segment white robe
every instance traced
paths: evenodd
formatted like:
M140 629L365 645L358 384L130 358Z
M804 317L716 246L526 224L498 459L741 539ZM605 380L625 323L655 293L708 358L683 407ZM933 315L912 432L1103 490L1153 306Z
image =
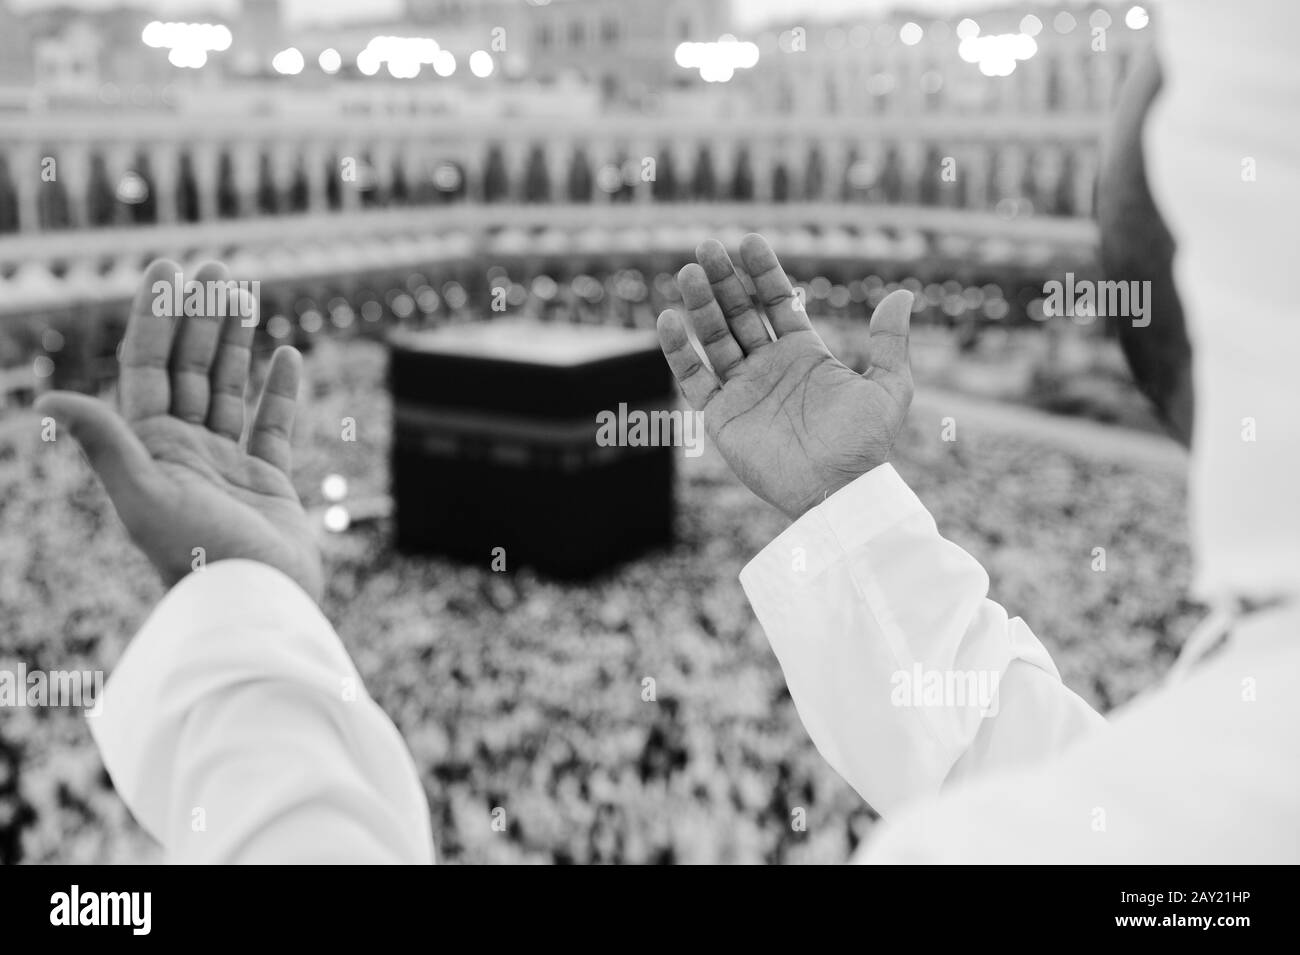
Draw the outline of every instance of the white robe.
M1247 617L1236 623L1228 646L1121 710L1107 723L1062 683L1045 649L1024 623L987 598L988 576L974 559L938 534L933 519L888 464L858 479L797 521L742 571L741 581L782 666L799 715L822 756L884 817L883 831L866 842L857 862L1075 862L1214 863L1300 860L1300 605ZM971 693L919 700L896 692L918 668L928 675L995 673L993 701Z
M343 645L312 599L284 574L257 562L234 560L214 563L182 580L165 597L130 644L88 721L115 787L141 825L165 847L167 860L176 863L418 863L434 861L429 812L413 761L394 725L369 697Z

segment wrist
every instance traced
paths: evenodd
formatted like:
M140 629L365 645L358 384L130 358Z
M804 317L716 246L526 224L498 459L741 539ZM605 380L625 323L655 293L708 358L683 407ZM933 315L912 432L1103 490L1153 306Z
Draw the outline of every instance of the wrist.
M796 506L782 509L792 522L797 521L814 508L818 506L863 476L886 462L882 462L862 469L844 473L825 483L815 492Z

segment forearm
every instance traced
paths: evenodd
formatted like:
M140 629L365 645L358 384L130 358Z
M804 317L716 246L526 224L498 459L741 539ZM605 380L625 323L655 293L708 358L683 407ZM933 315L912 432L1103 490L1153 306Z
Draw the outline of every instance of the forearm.
M143 827L162 843L171 862L432 862L427 804L408 753L394 726L367 695L343 646L309 597L279 571L244 560L215 563L174 587L143 627L108 683L101 712L90 724L117 789Z
M822 755L879 813L889 813L911 801L937 792L946 782L1047 756L1103 721L1062 684L1048 653L1026 625L987 597L988 575L970 555L938 534L932 517L887 464L868 473L801 518L747 566L740 578L781 664L801 718Z

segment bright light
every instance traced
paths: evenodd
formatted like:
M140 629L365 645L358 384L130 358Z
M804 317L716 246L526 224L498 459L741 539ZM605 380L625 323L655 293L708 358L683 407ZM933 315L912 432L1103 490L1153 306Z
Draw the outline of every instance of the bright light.
M1131 30L1140 30L1146 27L1149 21L1149 16L1145 8L1138 6L1134 6L1127 11L1125 18L1125 23Z
M448 192L453 192L460 188L462 181L462 175L459 169L455 164L448 162L441 162L434 169L431 177L435 186L439 191Z
M130 205L137 205L146 201L149 194L149 188L145 179L133 170L128 170L122 177L118 184L115 195L119 202Z
M1036 41L1032 38L1023 34L1011 34L1007 44L1007 48L1014 59L1020 61L1030 60L1036 53L1038 49Z
M168 49L168 61L177 67L198 69L206 64L209 52L221 52L231 47L232 35L228 28L219 24L152 21L142 29L141 39L147 46L157 49Z
M320 53L318 60L319 65L322 70L328 74L334 74L338 72L342 64L342 58L340 54L336 49L328 48Z
M478 78L485 78L489 76L493 73L495 66L492 57L488 52L481 50L477 50L469 57L469 64L471 72Z
M969 18L965 18L959 22L956 28L956 35L961 39L978 36L980 28L977 22Z
M958 46L959 56L967 63L978 63L982 74L988 76L1007 76L1013 72L1017 62L1031 59L1037 53L1037 43L1030 35L1020 33L977 36L964 38Z
M346 478L337 474L329 474L322 482L322 492L326 500L337 503L343 500L347 495L348 485Z
M994 57L980 60L979 67L982 74L990 77L1010 75L1015 70L1016 62L1013 58L1000 58Z
M221 52L229 48L233 38L229 29L222 24L150 21L142 31L141 38L146 45L155 48L164 48L193 47L209 51Z
M302 72L305 62L303 55L297 48L291 47L278 52L272 59L272 68L278 73L285 75L296 75Z
M403 56L389 57L387 65L390 76L400 79L412 79L418 77L421 67L419 60L413 57Z
M432 66L437 75L441 77L447 77L454 74L457 66L455 57L450 51L444 50L439 50L433 55L432 62Z
M376 74L382 64L387 64L389 74L395 78L408 79L417 78L423 65L437 63L443 52L436 41L428 37L407 37L383 35L372 37L365 48L357 57L357 68L368 77Z
M324 513L323 522L326 529L334 533L341 533L347 530L351 523L350 515L346 508L341 505L336 504L329 507Z
M906 22L900 29L899 36L903 43L910 46L918 44L923 38L924 32L921 26L914 22Z
M1043 28L1042 22L1036 15L1030 14L1022 19L1019 25L1020 32L1031 37L1036 36Z
M729 82L734 76L735 68L723 62L708 62L699 68L701 78L706 82Z
M675 51L675 62L682 68L697 69L705 82L728 82L737 69L750 69L758 63L759 49L756 44L746 41L739 41L733 36L725 35L716 42L686 42L679 44Z
M598 188L607 193L616 193L623 187L624 183L622 172L617 165L608 164L601 167L596 174L596 183Z
M171 64L179 68L190 68L197 69L201 68L206 64L208 56L206 51L198 47L178 46L169 50L168 59Z

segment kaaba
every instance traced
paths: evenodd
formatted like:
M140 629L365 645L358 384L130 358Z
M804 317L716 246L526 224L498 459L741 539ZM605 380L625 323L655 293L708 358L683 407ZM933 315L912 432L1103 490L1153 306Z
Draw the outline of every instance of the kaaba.
M675 388L653 332L516 319L496 319L423 331L399 330L390 335L389 383L393 400L392 478L397 547L404 552L441 554L500 569L500 557L508 571L524 564L557 578L587 578L672 538L674 454L681 452L663 440L654 446L627 446L598 440L598 416L623 407L648 413L675 407Z

